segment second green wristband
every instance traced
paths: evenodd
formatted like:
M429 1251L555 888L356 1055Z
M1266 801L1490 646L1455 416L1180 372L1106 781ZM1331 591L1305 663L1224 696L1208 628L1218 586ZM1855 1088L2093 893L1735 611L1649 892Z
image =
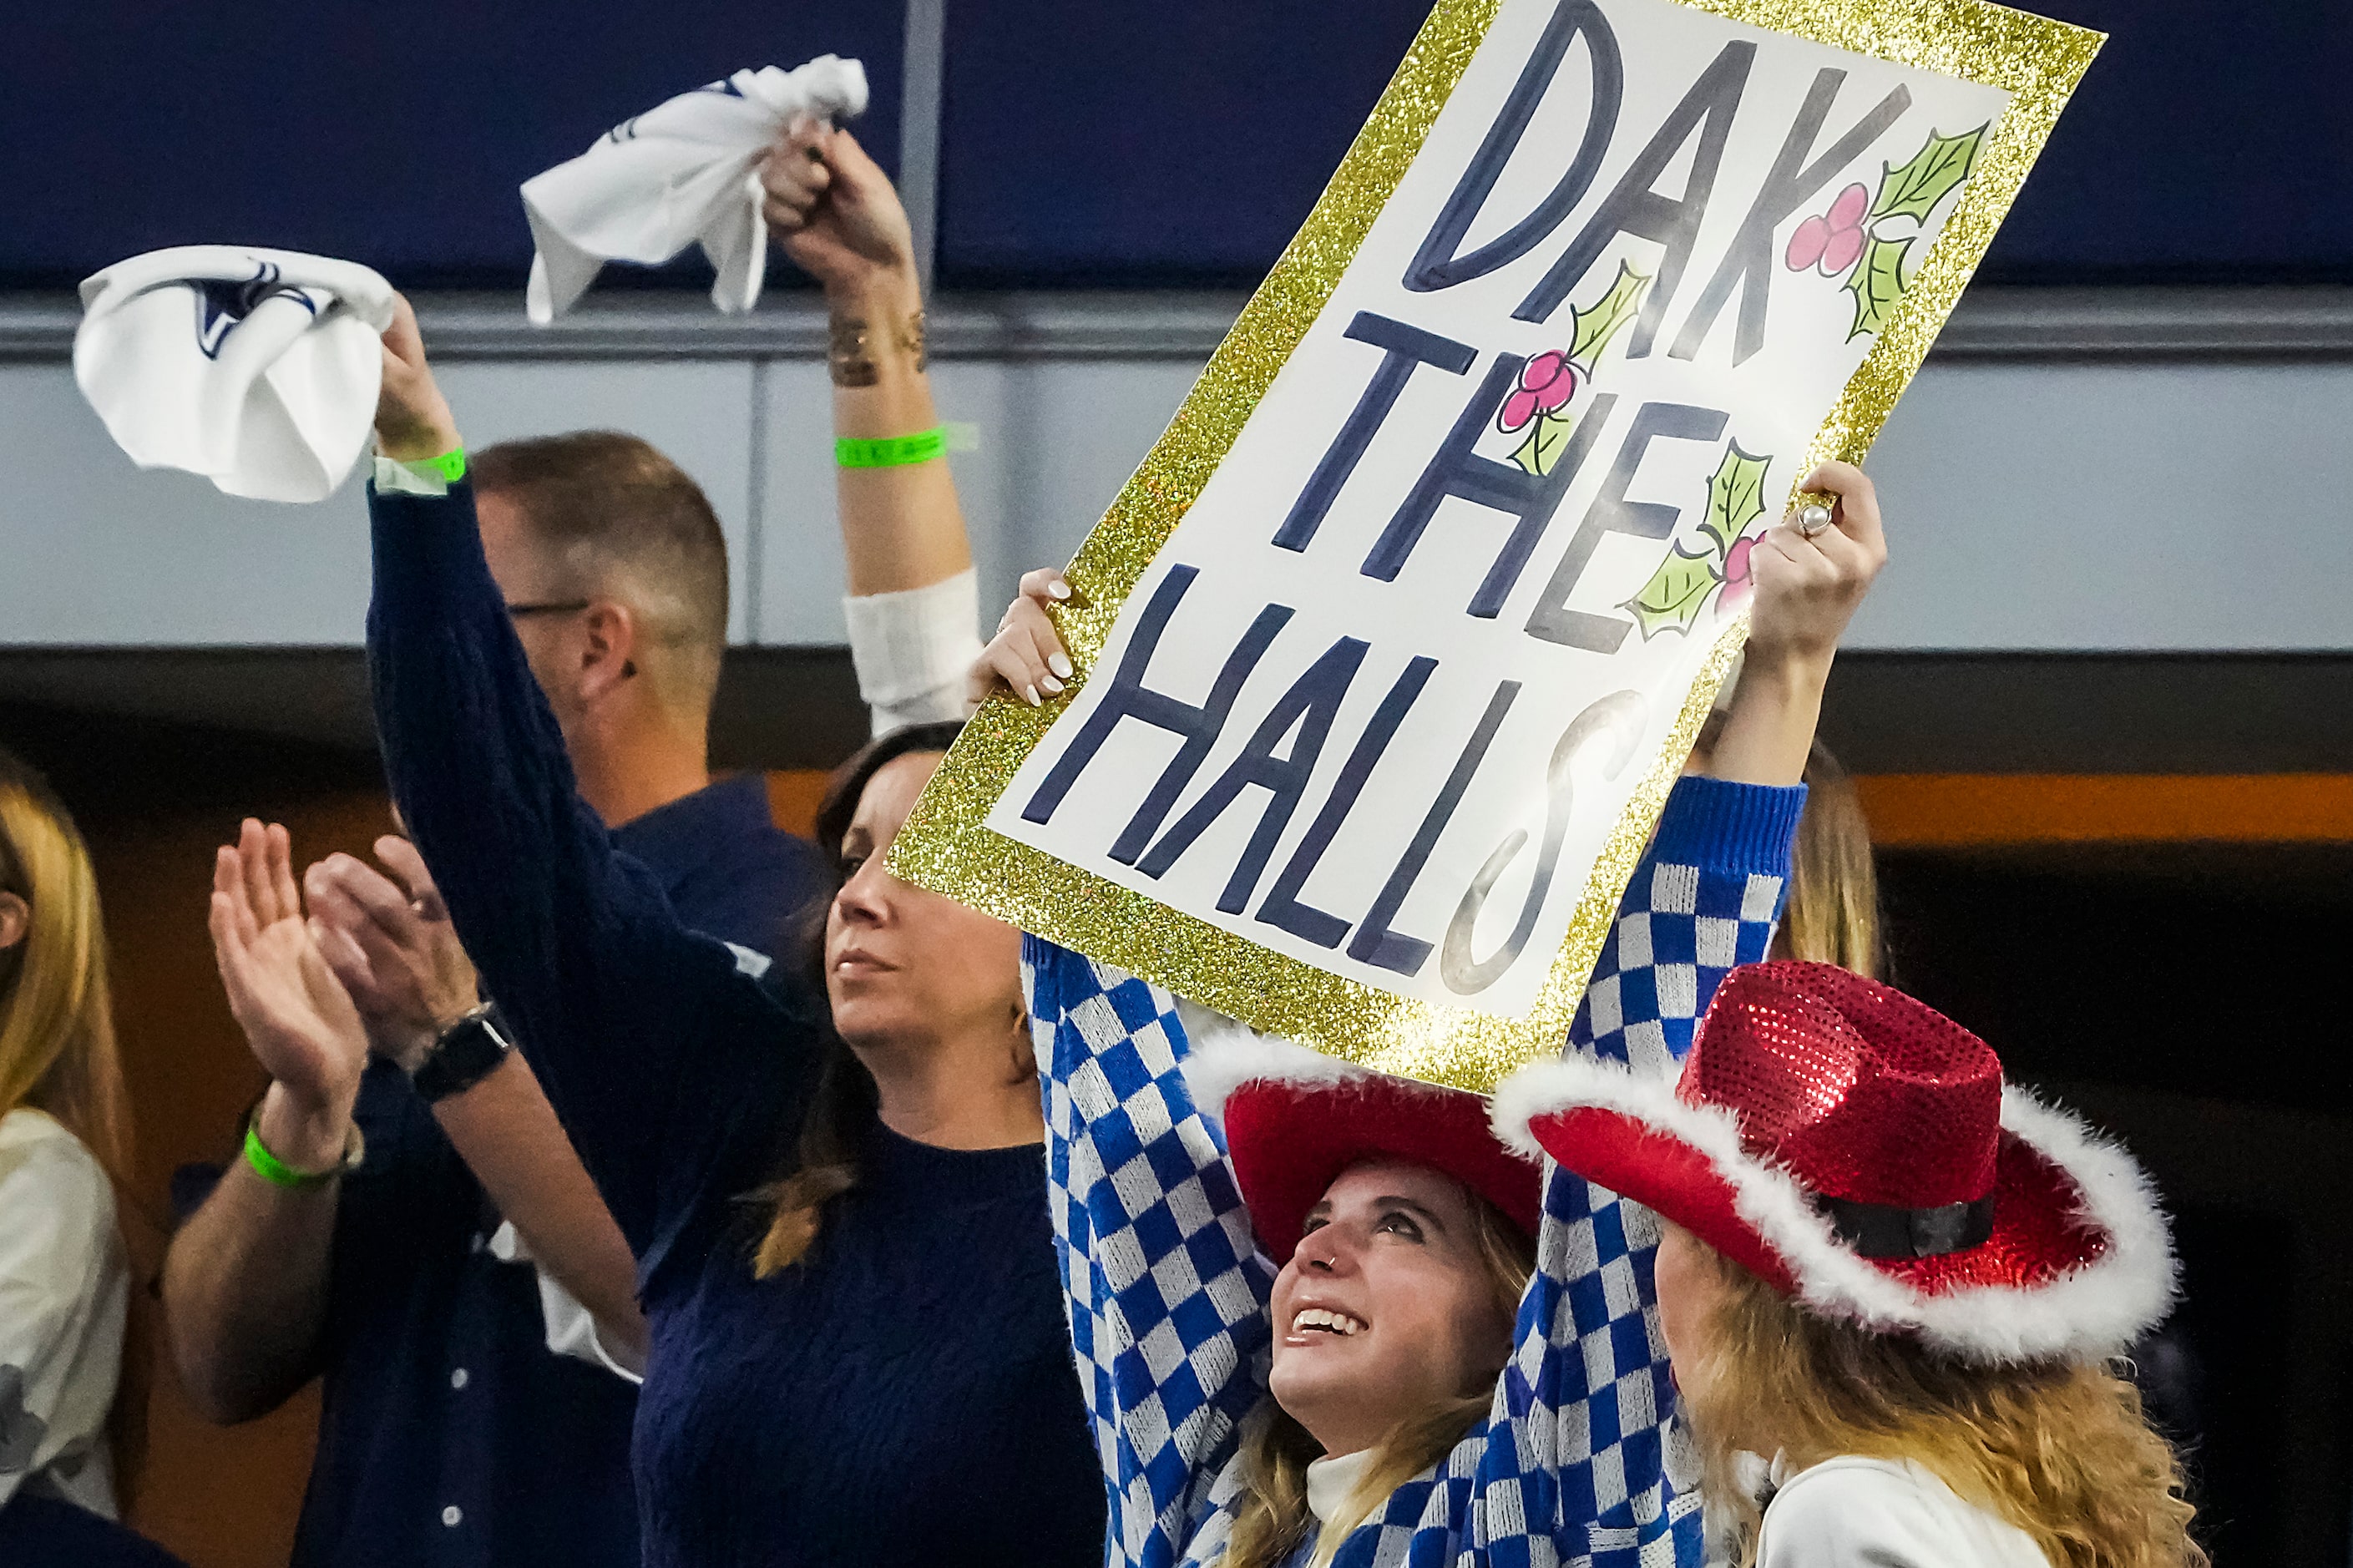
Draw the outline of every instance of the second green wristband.
M935 426L931 429L900 437L877 438L839 437L836 443L837 463L845 468L872 468L920 464L944 456L948 447L944 427Z

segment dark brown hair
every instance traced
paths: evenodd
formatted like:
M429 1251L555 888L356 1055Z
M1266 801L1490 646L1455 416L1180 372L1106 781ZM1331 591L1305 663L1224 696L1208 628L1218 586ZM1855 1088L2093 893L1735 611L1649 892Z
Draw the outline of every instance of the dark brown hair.
M670 652L670 668L654 675L674 700L709 704L725 647L729 605L729 573L723 532L708 499L694 480L661 452L637 437L612 431L585 431L497 444L469 455L469 473L477 492L500 494L516 504L533 540L567 573L566 593L607 594L625 599L644 621L655 647Z
M802 1259L818 1235L824 1205L856 1184L858 1149L875 1119L879 1100L873 1077L830 1026L829 1009L824 1011L824 1060L788 1175L754 1195L769 1205L769 1219L753 1261L755 1277L764 1279ZM944 721L909 726L874 739L834 772L817 816L815 838L837 889L848 879L842 847L864 792L877 773L900 757L913 753L945 752L962 728L961 722ZM825 935L829 900L818 900L805 911L795 941L796 957L821 1007L827 994L824 968Z

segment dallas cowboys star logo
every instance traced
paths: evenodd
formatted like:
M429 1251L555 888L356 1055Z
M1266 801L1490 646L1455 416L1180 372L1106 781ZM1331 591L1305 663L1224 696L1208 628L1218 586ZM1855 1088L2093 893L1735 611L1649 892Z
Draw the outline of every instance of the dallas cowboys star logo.
M318 309L304 291L280 285L280 268L274 264L259 260L254 277L240 280L195 280L197 301L197 344L206 358L216 360L229 334L267 299L280 296L296 300L315 317Z

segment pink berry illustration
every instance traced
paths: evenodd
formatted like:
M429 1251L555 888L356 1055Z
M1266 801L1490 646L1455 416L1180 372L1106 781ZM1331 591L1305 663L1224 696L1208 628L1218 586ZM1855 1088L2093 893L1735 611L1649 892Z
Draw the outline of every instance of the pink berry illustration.
M1821 259L1828 244L1831 231L1824 216L1815 216L1804 219L1793 234L1787 247L1785 260L1788 270L1801 271L1813 267Z
M1820 269L1824 274L1835 277L1844 272L1852 266L1862 251L1864 237L1862 229L1858 227L1831 230L1826 244L1820 264Z
M1799 271L1817 267L1825 276L1837 277L1851 268L1861 255L1866 237L1865 222L1871 197L1865 186L1856 183L1842 189L1823 215L1805 218L1793 233L1785 252L1785 264L1788 270Z
M1498 428L1508 433L1523 427L1540 414L1552 414L1571 402L1577 385L1577 372L1563 352L1555 349L1533 356L1522 369L1517 387L1507 397L1499 415Z
M1727 604L1746 595L1754 585L1751 580L1751 554L1756 537L1745 535L1734 542L1726 555L1725 585L1722 597Z
M1861 227L1869 205L1869 193L1862 184L1853 184L1846 187L1833 202L1827 215L1828 222L1832 230L1856 229Z

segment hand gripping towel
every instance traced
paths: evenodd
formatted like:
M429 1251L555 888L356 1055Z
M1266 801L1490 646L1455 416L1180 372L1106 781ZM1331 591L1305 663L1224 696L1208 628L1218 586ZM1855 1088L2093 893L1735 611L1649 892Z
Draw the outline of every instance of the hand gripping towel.
M229 495L292 502L319 501L335 491L366 448L377 403L382 366L380 334L393 321L393 289L378 273L353 263L287 251L229 246L188 246L142 254L96 273L79 286L85 313L73 346L76 381L116 442L142 468L175 468L203 475Z
M660 265L698 241L718 273L711 297L721 310L735 314L752 310L761 291L767 244L756 165L794 118L852 119L867 106L868 88L861 63L826 54L788 72L775 67L738 71L726 79L670 100L607 132L585 153L525 181L520 190L537 248L527 288L527 314L533 324L545 325L575 304L607 259Z

